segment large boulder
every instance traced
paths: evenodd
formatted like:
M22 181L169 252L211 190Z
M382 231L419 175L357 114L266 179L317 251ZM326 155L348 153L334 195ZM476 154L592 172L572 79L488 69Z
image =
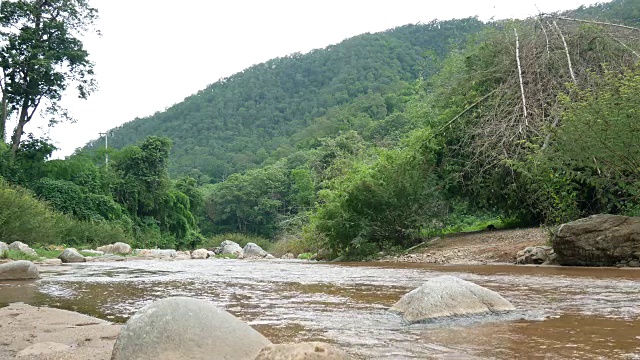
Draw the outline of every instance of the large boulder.
M248 242L245 246L242 250L243 250L243 254L244 258L263 258L265 257L269 254L258 245L254 243Z
M74 248L67 248L57 257L64 263L71 263L86 262L86 258L82 255Z
M600 214L581 219L561 225L552 238L552 245L557 257L556 261L561 265L584 266L613 266L620 262L626 262L640 259L640 217L630 217L615 215Z
M224 240L220 245L220 254L227 255L234 255L238 257L239 258L243 258L244 254L243 250L240 246L240 245L234 242L229 240Z
M7 244L3 242L0 242L0 255L5 252L9 250L9 248Z
M548 246L532 246L518 252L516 258L516 264L534 264L538 265L540 264L549 265L556 264L555 260L557 257L552 247Z
M453 276L441 276L429 280L421 286L404 295L398 302L393 305L390 311L401 313L405 321L411 323L422 322L438 318L471 315L488 314L516 310L513 305L496 292Z
M306 343L290 344L273 344L264 348L254 360L279 360L283 359L292 360L345 360L350 358L345 352L337 348L332 345L320 342L304 342Z
M19 260L1 264L0 265L0 280L14 280L31 279L35 279L39 277L39 272L36 266L32 262L24 260Z
M112 249L111 249L113 254L129 254L133 251L130 245L125 243L120 242L116 242L115 244L114 242Z
M112 352L112 360L126 360L130 359L143 360L203 359L212 360L221 359L253 360L265 346L270 345L270 341L248 325L227 312L206 301L182 297L171 297L154 302L140 310L129 319L118 336Z
M38 254L31 248L27 245L19 241L16 241L8 245L9 250L19 251L23 253L34 257L38 257Z
M103 252L105 254L129 254L133 251L132 250L131 246L125 243L119 242L115 242L117 243L105 245L97 248L96 250L99 251Z
M194 259L206 259L208 256L208 251L205 249L198 249L191 252L191 258Z

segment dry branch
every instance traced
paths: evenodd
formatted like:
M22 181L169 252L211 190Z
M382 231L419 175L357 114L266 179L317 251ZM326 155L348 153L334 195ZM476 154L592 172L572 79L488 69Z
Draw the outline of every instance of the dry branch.
M529 126L528 125L527 115L526 100L524 91L524 87L522 75L522 70L520 61L519 50L519 40L517 31L514 27L514 31L516 39L516 58L517 62L520 87L522 98L523 115L525 120L525 125Z
M567 58L568 65L571 77L574 83L577 84L577 80L576 80L572 65L571 58L569 52L569 51L565 38L560 29L555 21L553 23L560 36L562 40Z

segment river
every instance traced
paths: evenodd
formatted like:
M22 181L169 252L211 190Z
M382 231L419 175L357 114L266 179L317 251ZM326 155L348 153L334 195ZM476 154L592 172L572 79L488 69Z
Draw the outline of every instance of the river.
M208 300L247 322L274 342L323 341L336 344L357 358L368 359L513 359L524 358L575 359L640 359L640 271L631 269L541 267L498 265L468 266L444 266L416 264L362 263L335 264L277 260L268 261L216 260L159 261L136 261L81 264L44 269L41 280L24 283L0 283L0 306L17 301L77 311L115 322L124 322L136 311L151 301L169 296L189 296ZM517 307L518 311L509 315L450 320L414 325L403 324L400 317L385 311L399 298L428 279L443 274L454 275L499 292Z

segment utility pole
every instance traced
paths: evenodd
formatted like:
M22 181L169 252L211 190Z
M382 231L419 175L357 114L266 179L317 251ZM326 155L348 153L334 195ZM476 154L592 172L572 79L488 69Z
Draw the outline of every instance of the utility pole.
M109 158L108 149L108 137L110 132L108 131L106 132L102 133L99 133L100 135L105 137L105 167L108 167Z

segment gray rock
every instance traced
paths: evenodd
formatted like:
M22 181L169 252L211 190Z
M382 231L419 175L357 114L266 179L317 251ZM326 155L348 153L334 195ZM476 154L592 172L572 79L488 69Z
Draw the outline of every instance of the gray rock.
M47 259L42 261L42 263L46 265L62 265L62 260L58 259Z
M244 258L264 258L267 254L268 253L264 250L258 245L250 242L245 245L246 246L242 249L243 251Z
M263 258L266 259L275 259L275 256L271 255L272 254L268 254Z
M264 348L254 360L280 360L284 359L291 360L320 360L324 359L329 360L345 360L350 358L345 352L332 345L320 342L303 342L305 343L289 344L273 344Z
M557 255L557 262L561 265L584 266L613 266L624 260L635 259L639 256L635 255L640 251L640 217L631 217L601 214L592 216L561 225L552 238L552 245Z
M104 255L104 252L96 250L80 250L80 253L83 254L95 255L100 256Z
M39 277L39 272L36 266L32 262L24 260L19 260L17 261L13 261L2 264L0 264L0 280L14 280L31 279L35 279Z
M171 359L214 360L221 359L253 360L264 347L270 345L270 341L248 325L227 312L216 307L212 304L202 300L180 297L173 297L157 301L140 310L130 318L121 330L113 349L111 360L167 360Z
M516 264L543 264L548 263L550 256L554 254L553 249L548 246L531 246L533 247L528 247L521 251L517 252L517 257Z
M186 260L191 258L191 253L188 251L177 251L174 259L179 260Z
M116 242L111 249L111 253L116 254L129 254L133 251L130 245L125 243L120 242Z
M630 267L640 267L640 261L636 260L633 260L627 263L629 264L626 264Z
M237 256L239 258L243 258L244 254L243 250L238 244L234 242L229 240L224 240L220 245L221 250L220 254L227 255L229 254Z
M453 276L442 276L431 279L418 288L405 295L391 307L390 311L401 313L405 321L412 323L421 322L438 318L445 317L486 314L516 310L513 305L496 292Z
M213 251L208 251L207 254L208 254L208 258L212 258L215 257L216 253Z
M9 248L7 244L3 242L0 242L0 254L2 254L4 252L9 250Z
M295 255L291 253L287 253L283 255L282 254L281 259L295 259Z
M198 249L191 252L191 258L194 259L206 259L208 256L208 251L205 249Z
M38 255L36 252L27 245L19 241L15 241L9 245L8 246L10 250L19 251L31 256L37 257Z
M136 251L136 255L140 257L157 258L173 258L177 256L177 251L172 249L139 249Z
M115 242L117 243L102 246L97 248L96 250L99 251L103 252L105 254L128 254L132 253L132 249L131 246L125 243L119 242Z
M75 248L67 248L57 257L64 263L71 263L86 262L86 258L79 253L78 252Z

